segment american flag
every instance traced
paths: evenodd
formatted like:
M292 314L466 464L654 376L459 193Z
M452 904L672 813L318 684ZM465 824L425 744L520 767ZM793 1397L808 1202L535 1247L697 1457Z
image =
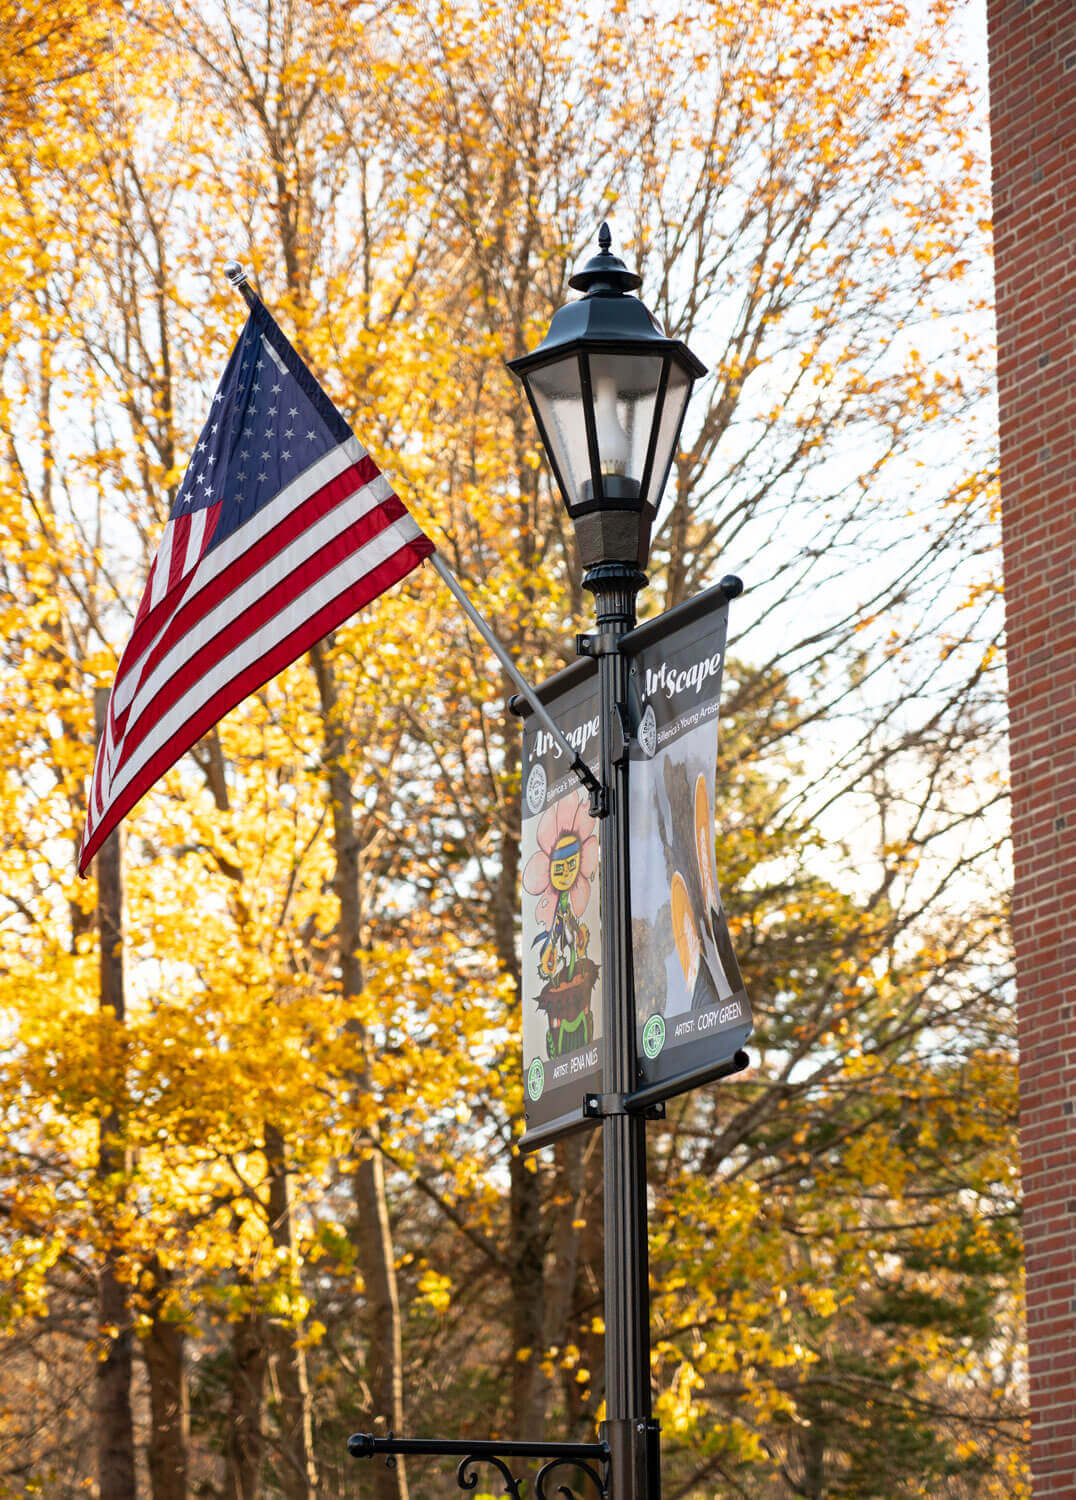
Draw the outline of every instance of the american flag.
M215 394L209 415L173 506L114 682L91 781L87 823L79 858L80 875L108 835L154 783L228 711L346 619L416 567L435 550L262 304L256 300Z

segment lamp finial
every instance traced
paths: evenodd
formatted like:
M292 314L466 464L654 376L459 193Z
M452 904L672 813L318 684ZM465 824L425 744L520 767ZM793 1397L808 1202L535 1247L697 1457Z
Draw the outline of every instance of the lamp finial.
M638 290L642 279L634 272L629 270L621 259L610 252L612 237L607 221L602 221L598 233L599 253L591 258L569 281L570 286L588 296L619 296Z

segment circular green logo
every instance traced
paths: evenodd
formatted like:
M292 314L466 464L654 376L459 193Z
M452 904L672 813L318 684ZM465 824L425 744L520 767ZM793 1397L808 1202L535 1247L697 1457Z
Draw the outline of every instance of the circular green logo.
M665 1042L666 1030L664 1020L661 1015L655 1014L650 1017L643 1028L642 1039L643 1049L647 1057L651 1059L656 1058L661 1051Z
M544 1067L541 1059L535 1059L530 1066L527 1077L527 1092L532 1101L539 1100L544 1088Z

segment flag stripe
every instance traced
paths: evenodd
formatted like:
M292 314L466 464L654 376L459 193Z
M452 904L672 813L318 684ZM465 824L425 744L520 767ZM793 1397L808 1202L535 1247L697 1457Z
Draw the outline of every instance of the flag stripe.
M140 764L129 769L125 759L123 777L110 792L108 817L88 831L82 854L83 867L93 856L110 832L170 766L227 712L361 607L407 574L434 549L407 514L334 570L332 586L337 591L312 614L304 613L310 605L305 595L292 603L284 613L267 621L260 632L241 644L210 681L195 684L159 725L152 742L144 746ZM323 594L328 578L307 592L315 596Z
M184 605L195 603L198 591L213 584L214 580L248 551L253 551L272 536L280 524L285 522L296 505L354 464L366 481L375 478L380 472L356 439L352 438L333 449L299 476L271 502L253 515L220 546L206 553L185 588ZM161 632L171 621L175 601L170 601L167 614L150 612L134 632L118 668L113 695L118 710L128 705L137 683L132 677L146 653L153 647Z
M262 345L266 351L282 373L287 373L287 365L281 356L276 350L268 338L263 333L262 338Z
M172 523L175 529L169 573L169 592L175 589L184 575L184 565L186 554L187 542L191 527L191 516L181 516Z
M253 611L255 629L262 616L279 610L281 595L290 596L310 578L317 578L348 553L363 546L386 526L385 511L394 503L395 516L386 519L404 520L407 514L394 495L382 503L375 494L382 486L376 481L361 492L365 499L349 525L336 512L351 508L359 497L352 495L312 526L304 527L290 545L233 588L229 574L215 580L219 600L202 594L198 603L209 606L199 620L171 626L146 663L146 669L129 709L118 721L127 756L137 749L153 721L185 691L191 676L213 666L228 653L232 643L247 632Z
M184 575L192 570L199 558L203 549L207 526L209 519L209 508L204 508L194 513L191 518L191 526L183 568Z
M157 606L167 595L169 587L171 556L175 533L175 522L169 521L165 527L153 567L153 578L151 598L151 609Z
M381 475L355 492L353 471L347 471L310 497L277 527L272 536L273 547L253 546L237 558L227 572L216 574L208 585L189 594L141 660L139 673L126 677L122 690L116 694L116 721L119 732L126 732L141 710L131 713L136 700L144 698L144 688L166 663L179 668L190 650L189 638L196 635L200 641L214 632L216 622L227 626L257 595L278 588L306 556L320 549L332 537L333 528L342 529L395 499ZM354 541L361 544L371 533L369 529L354 534ZM395 519L402 511L399 501L385 520Z

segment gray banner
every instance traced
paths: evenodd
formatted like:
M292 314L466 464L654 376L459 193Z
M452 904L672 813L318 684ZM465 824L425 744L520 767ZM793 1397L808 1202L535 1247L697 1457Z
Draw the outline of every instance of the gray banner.
M716 589L711 607L706 607L707 595L639 630L626 643L631 651L636 730L630 753L630 874L633 960L640 1089L668 1082L670 1095L690 1087L693 1075L710 1073L743 1046L752 1028L751 1010L732 947L718 881L715 847L714 782L717 756L719 699L726 641L728 605Z

